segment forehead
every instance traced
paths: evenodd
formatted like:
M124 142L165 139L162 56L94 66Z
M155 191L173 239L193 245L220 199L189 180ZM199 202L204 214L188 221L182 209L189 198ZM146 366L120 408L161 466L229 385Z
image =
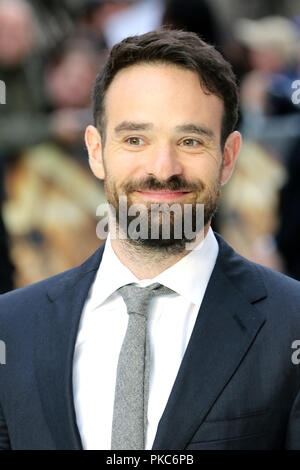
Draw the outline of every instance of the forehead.
M210 93L202 87L197 73L193 71L171 64L154 63L150 64L141 64L130 66L118 72L107 90L105 100L105 112L108 127L118 125L119 122L132 120L137 121L151 122L159 129L166 128L171 126L175 127L184 122L197 122L213 128L217 136L220 132L223 113L223 101L218 97Z

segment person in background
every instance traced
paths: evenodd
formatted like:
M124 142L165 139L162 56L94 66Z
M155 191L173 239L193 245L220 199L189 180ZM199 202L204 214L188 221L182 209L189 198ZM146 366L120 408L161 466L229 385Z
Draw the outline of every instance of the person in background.
M279 194L279 205L278 212L279 222L276 234L276 241L278 249L283 259L285 272L295 279L300 280L300 251L299 247L300 231L300 154L299 150L300 146L300 130L299 135L294 139L292 144L289 148L285 163L287 175L284 183ZM272 90L273 103L275 107L280 109L282 113L297 113L299 126L300 128L300 41L298 41L297 55L297 59L292 67L288 70L286 75L278 77ZM298 15L294 20L300 33L300 18Z
M300 249L299 245L300 235L300 213L299 209L300 205L300 153L299 149L300 141L300 136L292 148L286 162L287 176L286 180L279 193L279 202L278 213L279 223L275 234L275 238L278 249L283 259L283 270L290 276L300 281Z
M76 23L76 27L80 34L85 35L93 40L97 44L99 49L101 50L109 47L105 35L105 28L110 19L119 13L124 12L134 4L138 0L84 0L81 6L78 10Z
M73 131L69 130L71 121L70 114L63 119L61 115L63 108L87 108L91 102L87 91L91 85L97 65L102 61L91 41L70 38L57 46L55 50L59 50L60 54L56 54L54 59L54 50L46 56L41 56L39 52L39 44L38 25L34 11L30 5L23 0L0 0L0 77L6 84L6 105L0 108L0 146L2 153L8 156L17 155L22 149L41 142L52 140L67 140L71 133L78 134L78 123L73 119ZM57 93L72 95L69 102L59 102L60 98L53 96ZM55 85L59 82L60 90L54 91ZM72 78L70 67L74 67L74 77ZM66 88L63 92L63 80ZM82 79L82 86L78 85ZM51 60L51 65L47 66Z
M255 199L261 199L259 205L266 208L260 217L252 217L251 226L258 227L257 233L261 252L265 252L267 260L277 263L279 270L299 280L300 276L300 264L298 244L300 231L299 206L299 152L300 130L300 105L292 96L298 92L293 86L300 78L299 55L300 45L300 31L296 20L280 16L268 16L255 20L240 18L235 25L235 36L247 49L251 71L243 77L241 85L241 131L244 136L244 148L255 143L257 147L256 158L260 155L261 165L265 166L265 170L248 178L248 186L252 185L252 191L248 191L248 204L245 204L245 213L251 205L254 214L255 208ZM262 233L263 219L272 231L259 237ZM241 173L241 181L246 189L245 168ZM241 206L242 192L236 191L236 199ZM273 223L268 223L270 216L274 219ZM265 187L265 191L260 191L259 186ZM247 167L251 169L250 159Z
M93 180L88 169L87 157L83 142L84 131L92 116L90 107L91 95L90 91L96 74L104 59L92 41L78 35L60 43L45 62L42 76L44 83L44 107L41 118L49 123L48 132L23 145L21 140L18 144L18 151L15 163L10 165L6 177L10 189L4 208L4 213L7 226L11 238L12 254L16 267L15 284L19 287L29 284L76 265L90 254L100 244L94 230L96 207L103 194L102 185ZM71 243L68 239L71 230L73 234Z
M299 107L295 106L291 98L293 90L291 85L299 73L296 66L300 37L299 31L294 22L287 18L279 16L269 16L256 20L238 19L234 28L236 38L247 48L248 59L251 70L243 78L241 84L241 128L246 138L256 139L264 145L282 161L283 163L299 135L300 123Z
M14 270L9 255L8 238L2 218L2 206L5 196L4 179L7 161L13 158L19 151L21 145L27 141L32 142L34 132L41 133L39 117L37 117L37 126L32 125L30 110L35 113L40 105L40 87L41 77L37 71L37 63L33 60L28 60L31 55L36 39L37 30L33 11L29 4L20 0L0 0L0 78L6 85L6 103L0 106L0 207L1 211L0 220L0 293L12 289L14 285L13 276ZM24 119L24 112L29 119Z
M88 186L86 175L81 176L79 161L84 164L86 172L86 156L82 142L85 127L90 120L90 91L95 75L103 60L91 41L87 39L82 40L78 35L60 43L54 51L44 50L40 43L42 33L36 12L32 5L23 0L0 0L0 79L6 83L6 105L0 105L0 161L3 168L1 185L2 209L6 229L10 235L10 257L14 260L15 267L13 284L11 263L8 259L8 237L1 222L1 280L3 277L3 291L37 280L78 263L78 257L72 265L73 256L70 249L66 258L52 255L51 245L58 243L58 234L54 237L51 223L52 237L49 229L51 214L51 184L55 186L59 195L63 192L64 198L59 206L62 210L67 207L63 222L68 221L68 214L80 212L76 201L77 193L65 183L66 179L65 171L72 171L82 183L78 188ZM92 212L91 225L95 216L95 207L92 203L93 196L87 191L88 210ZM79 227L76 232L76 244L80 243ZM7 196L4 202L4 181L6 181ZM73 248L72 252L80 257L80 249ZM92 184L91 193L99 195ZM77 228L81 224L77 218Z
M48 58L45 68L45 89L47 100L48 108L52 121L53 140L64 147L68 152L86 162L86 155L82 143L84 131L91 118L91 110L90 106L91 102L90 90L98 69L105 60L107 54L106 50L99 51L94 41L85 37L76 36L78 37L70 37L57 47Z
M40 56L38 48L39 42L38 26L34 11L30 5L23 0L0 0L0 77L6 84L6 105L0 107L0 144L1 152L9 158L17 154L22 148L48 138L51 132L51 123L49 117L45 112L46 101L44 92L43 69L44 58Z

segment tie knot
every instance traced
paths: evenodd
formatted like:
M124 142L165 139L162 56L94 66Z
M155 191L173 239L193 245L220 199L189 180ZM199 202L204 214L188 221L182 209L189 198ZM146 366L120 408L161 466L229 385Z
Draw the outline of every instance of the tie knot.
M162 295L168 295L174 293L174 291L163 285L159 283L154 283L148 286L142 287L137 285L131 284L126 285L118 289L118 291L122 297L127 307L128 314L135 313L141 315L146 316L148 307L152 298Z

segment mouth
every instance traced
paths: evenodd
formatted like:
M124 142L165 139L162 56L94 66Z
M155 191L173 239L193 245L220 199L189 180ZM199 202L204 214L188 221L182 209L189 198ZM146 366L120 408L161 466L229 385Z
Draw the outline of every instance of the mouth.
M164 190L150 190L146 191L135 191L139 194L144 198L150 200L162 201L179 199L184 196L191 193L191 191L186 191L178 190L174 191Z

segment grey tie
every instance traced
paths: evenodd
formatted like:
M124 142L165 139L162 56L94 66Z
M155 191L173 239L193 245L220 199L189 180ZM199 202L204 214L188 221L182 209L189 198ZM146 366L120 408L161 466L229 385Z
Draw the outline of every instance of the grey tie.
M118 362L112 427L111 450L142 450L145 446L145 435L147 419L147 414L149 379L149 344L146 332L147 330L147 312L151 299L159 295L165 295L175 292L159 283L155 283L151 285L143 288L135 285L125 285L118 290L127 306L127 311L129 315L128 324L124 340L121 349Z

